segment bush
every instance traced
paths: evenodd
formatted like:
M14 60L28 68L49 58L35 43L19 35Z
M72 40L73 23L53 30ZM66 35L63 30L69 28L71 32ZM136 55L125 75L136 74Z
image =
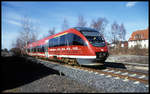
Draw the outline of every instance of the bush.
M5 47L3 51L8 52L8 49L6 48Z
M135 45L137 46L132 47L134 48L129 49L130 54L135 55L149 55L148 49L143 48L142 50L141 46Z
M14 52L12 53L16 56L20 56L21 54L21 49L17 48L13 48L9 51Z

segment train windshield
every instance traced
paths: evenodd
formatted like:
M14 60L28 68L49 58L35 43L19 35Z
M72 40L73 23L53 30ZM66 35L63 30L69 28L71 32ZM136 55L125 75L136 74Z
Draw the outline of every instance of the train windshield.
M93 31L81 31L81 32L88 40L93 46L100 47L104 47L105 45L105 40L104 39L99 32L95 31L91 32Z

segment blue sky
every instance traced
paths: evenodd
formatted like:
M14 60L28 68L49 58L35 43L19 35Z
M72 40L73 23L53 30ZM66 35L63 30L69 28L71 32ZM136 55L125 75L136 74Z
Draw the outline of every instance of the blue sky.
M38 29L37 31L39 35L39 39L41 36L46 35L49 29L54 27L56 28L56 32L61 32L62 28L62 24L65 17L67 19L70 27L74 27L77 23L78 18L79 14L84 16L86 21L87 21L87 25L88 27L93 19L97 19L99 17L105 17L108 21L107 27L106 30L108 32L111 30L110 25L115 21L120 24L123 23L127 32L126 39L127 41L134 30L139 30L148 28L149 24L148 23L149 10L148 9L148 2L144 1L134 2L103 2L90 2L72 2L74 1L69 2L63 1L65 2L56 1L58 2L41 2L43 1L37 2L9 2L3 1L2 4L2 48L6 48L10 49L12 46L12 42L15 42L16 37L17 38L18 34L21 29L21 19L25 16L26 16L31 19L33 23Z

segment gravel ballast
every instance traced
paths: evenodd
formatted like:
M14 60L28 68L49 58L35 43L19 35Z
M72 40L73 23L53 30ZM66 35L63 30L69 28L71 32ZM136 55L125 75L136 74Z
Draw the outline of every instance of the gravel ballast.
M48 92L63 93L81 93L79 92L84 93L95 93L99 91L96 91L96 90L92 88L87 86L88 85L83 84L69 78L70 77L56 75L54 74L55 75L50 75L43 78L37 80L29 84L24 85L16 89L18 90L14 92L27 92L25 93L32 92ZM6 92L10 92L13 90L10 90Z
M36 62L41 63L48 67L52 68L59 71L60 72L61 72L67 76L78 81L82 83L82 82L96 89L97 90L105 92L149 92L149 88L148 88L149 86L142 83L138 83L137 81L137 83L134 81L122 81L125 79L115 79L115 77L108 77L105 75L95 74L95 73L82 70L74 68L64 66L57 64L51 63L47 61L38 61Z
M83 83L79 83L78 81L74 80L69 77L64 75L63 72L61 75L58 71L51 68L47 67L43 64L39 63L37 63L35 59L31 58L28 61L26 58L20 57L2 57L1 68L2 72L1 77L2 75L1 84L1 88L0 88L3 93L7 93L10 92L15 93L38 92L42 92L67 93L77 93L75 92L82 93L91 93L98 92L97 90ZM46 63L44 63L48 65L50 64Z
M96 74L96 73L83 70L58 64L51 61L46 61L29 57L23 57L26 59L20 59L20 60L19 64L24 61L29 62L29 65L25 65L27 66L25 68L23 67L25 70L22 72L22 68L18 69L21 71L19 74L20 76L24 76L23 78L29 75L31 75L30 76L22 80L30 80L32 77L32 75L35 75L33 80L26 82L26 84L22 83L22 85L21 86L17 85L18 87L12 89L4 90L4 92L49 92L72 93L76 93L74 92L83 93L94 93L119 92L149 92L149 86L142 83L137 82L133 81L124 81L124 79L115 79L115 77L110 77L106 75ZM27 75L20 75L21 72ZM17 62L16 64L19 68L20 67ZM10 66L11 69L14 66ZM35 69L36 67L36 71L31 69ZM28 72L32 74L25 73ZM6 61L8 62L8 58ZM16 70L17 71L18 71L17 67ZM32 72L32 73L30 72L31 70ZM50 72L53 71L53 73ZM44 74L44 75L41 74L45 73ZM20 79L19 77L18 81Z

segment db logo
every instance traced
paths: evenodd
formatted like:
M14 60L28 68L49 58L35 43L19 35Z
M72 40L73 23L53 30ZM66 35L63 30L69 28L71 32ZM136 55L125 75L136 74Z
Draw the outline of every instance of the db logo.
M101 49L101 51L104 51L104 49Z

